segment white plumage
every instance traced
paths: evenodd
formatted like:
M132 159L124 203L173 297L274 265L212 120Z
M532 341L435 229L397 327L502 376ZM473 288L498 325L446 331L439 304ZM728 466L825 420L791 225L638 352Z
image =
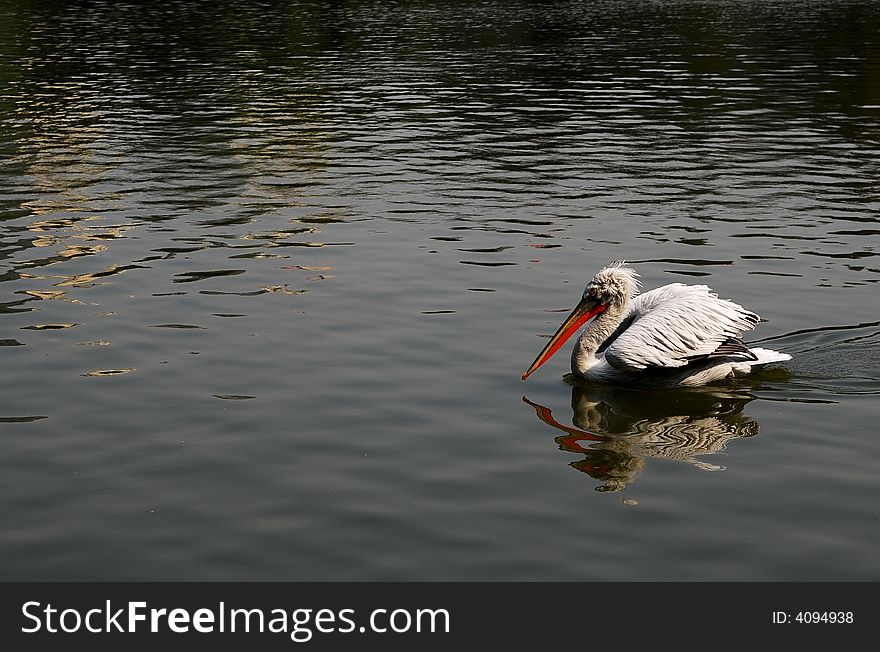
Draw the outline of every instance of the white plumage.
M761 348L750 349L741 340L743 332L753 329L759 321L758 315L729 300L721 299L706 285L690 286L675 282L639 295L638 273L621 262L614 262L600 271L586 287L581 301L554 335L523 376L524 380L554 354L582 325L595 318L582 332L572 351L572 372L581 378L603 382L654 387L694 386L749 373L752 366L791 359L789 355Z

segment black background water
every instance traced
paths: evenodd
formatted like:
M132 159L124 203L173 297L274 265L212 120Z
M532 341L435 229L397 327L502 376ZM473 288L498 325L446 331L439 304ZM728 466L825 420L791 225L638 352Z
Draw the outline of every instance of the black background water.
M486 2L0 2L0 340L3 363L0 408L0 575L3 579L570 580L878 580L878 511L878 210L880 203L880 6L873 1ZM651 394L566 385L567 354L561 353L524 385L518 378L598 268L621 257L633 263L648 288L669 282L705 283L766 319L748 339L793 354L793 361L736 386L701 392Z

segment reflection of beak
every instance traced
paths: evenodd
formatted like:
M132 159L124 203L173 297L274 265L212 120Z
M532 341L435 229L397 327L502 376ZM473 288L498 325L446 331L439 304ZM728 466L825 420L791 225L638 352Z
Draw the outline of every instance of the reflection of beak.
M532 363L528 369L522 376L523 382L536 370L552 357L561 346L579 329L590 319L607 309L608 303L600 303L592 299L583 298L566 319Z
M521 399L527 404L534 408L539 419L545 423L561 431L568 433L568 436L561 436L556 438L557 443L559 443L561 449L573 452L588 452L588 450L579 445L577 442L586 440L603 442L608 441L608 438L595 433L579 429L572 426L566 426L559 422L554 418L550 409L546 407L530 401L525 395Z

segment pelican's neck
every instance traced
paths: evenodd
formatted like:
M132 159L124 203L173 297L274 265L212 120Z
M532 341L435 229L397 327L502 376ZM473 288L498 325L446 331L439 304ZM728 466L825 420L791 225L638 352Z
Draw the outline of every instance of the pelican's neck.
M595 354L598 349L615 331L622 321L627 310L629 301L625 301L621 304L610 305L591 322L585 328L579 337L572 351L571 365L573 373L583 375L587 370L597 364L599 360Z

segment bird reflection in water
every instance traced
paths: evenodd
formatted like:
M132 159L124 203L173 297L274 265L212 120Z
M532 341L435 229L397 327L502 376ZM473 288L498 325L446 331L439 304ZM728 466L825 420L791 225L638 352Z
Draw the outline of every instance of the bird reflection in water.
M698 388L657 393L588 384L572 384L573 426L567 426L554 419L550 409L522 397L523 401L534 408L540 420L565 434L554 438L562 451L583 454L583 458L570 463L572 467L589 475L602 483L596 490L603 492L621 491L643 471L649 458L661 458L689 463L703 470L716 471L726 468L700 459L704 456L722 452L730 440L758 435L760 423L742 413L743 407L755 397L746 391Z

